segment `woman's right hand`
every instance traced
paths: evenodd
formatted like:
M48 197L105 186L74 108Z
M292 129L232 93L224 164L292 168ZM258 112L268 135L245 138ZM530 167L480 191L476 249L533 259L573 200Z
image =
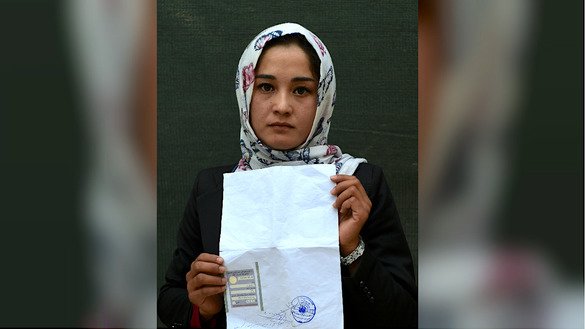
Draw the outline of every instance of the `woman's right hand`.
M200 315L205 319L208 320L221 311L223 304L222 294L226 288L226 280L223 276L225 272L225 268L223 265L223 259L216 255L206 253L202 253L192 262L190 270L186 275L188 296L191 303L198 306Z

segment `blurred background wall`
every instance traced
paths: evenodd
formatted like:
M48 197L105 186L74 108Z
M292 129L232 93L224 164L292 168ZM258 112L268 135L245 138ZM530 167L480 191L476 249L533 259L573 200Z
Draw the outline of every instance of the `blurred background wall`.
M446 1L419 0L419 7L419 310L419 326L428 328L583 328L583 2L564 2L562 6L551 1L480 1L476 0Z
M0 193L1 204L0 255L2 256L0 326L17 327L155 327L156 320L156 2L147 0L88 0L56 1L31 0L27 1L1 1L0 22L3 44L0 53Z
M61 5L48 1L32 3L13 2L2 2L0 12L0 33L3 45L0 54L0 201L0 257L2 264L0 274L0 288L2 292L0 326L50 326L79 323L81 314L88 305L85 298L87 292L88 274L85 267L86 253L89 248L82 232L80 185L84 177L82 156L84 143L81 137L83 130L79 125L81 113L76 105L77 89L73 81L72 55L68 51Z
M339 145L343 151L366 159L382 167L393 192L415 263L417 255L417 50L417 2L391 1L362 6L346 1L303 3L275 3L268 5L257 2L212 2L205 4L188 1L158 1L158 198L158 280L160 286L171 258L178 226L198 170L213 166L236 163L241 156L239 145L239 115L234 89L234 73L244 48L263 29L282 22L298 22L320 37L332 54L338 83L336 104L328 143Z

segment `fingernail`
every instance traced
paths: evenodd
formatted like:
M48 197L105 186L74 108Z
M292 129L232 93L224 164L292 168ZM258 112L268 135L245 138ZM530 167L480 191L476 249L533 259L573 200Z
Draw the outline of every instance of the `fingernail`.
M219 272L222 273L224 273L226 269L224 266L220 266L219 268Z
M224 284L228 281L227 280L226 278L222 278L222 284Z
M220 257L218 257L216 261L219 263L223 263L223 259Z

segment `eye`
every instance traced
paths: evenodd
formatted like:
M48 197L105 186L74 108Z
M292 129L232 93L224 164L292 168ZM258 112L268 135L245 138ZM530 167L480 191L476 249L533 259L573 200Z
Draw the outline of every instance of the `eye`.
M306 87L299 87L297 88L292 92L297 95L302 95L306 94L310 92Z
M270 92L274 90L274 88L271 84L267 83L262 83L257 87L259 91L266 92Z

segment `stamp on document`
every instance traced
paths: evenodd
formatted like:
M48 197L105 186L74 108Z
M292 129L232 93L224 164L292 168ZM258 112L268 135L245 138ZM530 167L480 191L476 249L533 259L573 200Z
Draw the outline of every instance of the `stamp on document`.
M304 296L298 296L291 301L291 312L294 319L299 323L306 323L311 321L314 317L316 313L316 306L312 300L308 297Z
M243 270L227 271L226 276L228 283L228 293L231 307L250 306L254 306L258 305L258 291L256 283L255 273L253 269L241 269Z

